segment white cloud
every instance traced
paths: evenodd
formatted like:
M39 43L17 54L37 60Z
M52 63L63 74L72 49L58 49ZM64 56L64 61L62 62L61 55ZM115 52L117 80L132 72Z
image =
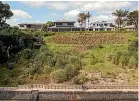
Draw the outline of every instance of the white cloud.
M13 14L14 12L14 17L29 18L33 18L26 12L21 10L12 10Z
M57 14L53 12L54 13L50 13L54 16L58 15Z
M99 1L97 2L87 3L83 5L82 4L81 11L96 11L103 12L106 11L104 12L114 11L121 8L128 7L132 6L132 3L129 1Z
M46 6L51 9L60 10L65 10L69 9L69 6L67 2L47 2Z
M33 23L44 23L42 21L38 20L37 20Z
M48 3L45 1L22 1L23 3L29 6L34 7L36 8L37 6L37 8L42 7L46 5Z
M23 1L23 3L29 6L36 8L44 7L48 7L49 9L62 10L67 10L69 7L67 2L62 2L60 1L56 2L58 1L53 2L45 1Z
M79 14L81 12L77 10L72 10L68 12L65 12L64 14L64 18L67 19L73 19L77 18L77 14Z
M115 16L109 15L101 15L97 16L93 16L90 18L90 22L103 21L114 22Z
M77 9L83 11L104 11L108 10L106 11L111 11L122 8L123 7L129 7L129 9L132 5L132 2L128 1L79 1L81 2L77 1L62 1L64 2L60 1L23 1L23 3L29 6L37 8L40 7L48 7L49 9L62 10L66 10Z
M7 23L11 25L11 26L15 26L18 25L18 19L16 18L11 18L7 20Z
M20 22L20 20L29 19L27 18L32 18L28 13L22 10L12 10L12 11L14 14L11 18L7 20L7 23L11 25L12 26L17 26Z

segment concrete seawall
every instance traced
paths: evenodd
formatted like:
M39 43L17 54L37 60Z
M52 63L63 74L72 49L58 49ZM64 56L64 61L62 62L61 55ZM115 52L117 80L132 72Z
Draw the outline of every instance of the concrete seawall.
M137 86L132 87L122 86L119 88L115 89L113 87L115 86L108 87L96 86L92 86L96 88L94 89L90 89L88 85L88 89L82 89L81 86L53 86L49 87L43 86L30 85L25 89L23 89L23 86L22 84L22 88L21 86L15 87L17 88L12 88L12 90L9 89L11 88L0 88L0 100L13 100L20 101L18 100L27 101L74 101L72 100L81 101L137 101L138 99L138 93ZM19 89L21 87L22 89ZM37 88L32 88L35 87ZM116 86L114 87L116 88ZM31 88L28 88L29 87Z
M61 91L46 91L42 92L36 91L2 91L4 92L0 92L0 100L24 100L37 101L38 98L38 101L51 101L49 100L58 101L58 100L61 101L78 100L78 101L82 100L81 101L87 100L86 101L90 100L93 101L112 101L116 100L117 101L117 100L126 101L137 101L138 99L138 92L128 92L112 91L98 91L100 92L96 91L92 92L78 91L73 92L69 91L65 92Z

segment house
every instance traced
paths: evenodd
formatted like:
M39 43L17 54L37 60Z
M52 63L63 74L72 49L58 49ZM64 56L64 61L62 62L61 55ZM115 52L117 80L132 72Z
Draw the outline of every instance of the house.
M101 21L103 22L96 21L98 22L94 22L90 24L90 26L89 30L92 31L114 31L114 27L113 27L110 25L112 24L105 21Z
M42 23L20 23L22 24L17 24L19 25L19 29L30 29L41 30L41 29L43 25Z
M84 29L85 28L75 27L74 25L75 21L62 20L58 20L54 22L54 26L48 28L48 31L54 32L58 32L71 31L79 31Z
M126 29L128 31L135 31L136 29L134 25L129 25L122 28Z

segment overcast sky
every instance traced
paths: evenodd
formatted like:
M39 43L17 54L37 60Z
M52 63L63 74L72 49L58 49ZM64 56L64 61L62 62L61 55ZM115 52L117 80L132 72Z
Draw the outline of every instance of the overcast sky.
M36 1L38 2L32 1L6 1L3 3L8 3L11 7L12 12L13 10L14 16L9 20L6 22L13 26L17 25L20 23L28 22L39 23L44 23L48 21L53 21L65 19L63 20L72 20L76 21L77 19L77 14L81 12L87 12L89 11L92 15L90 22L101 21L106 21L113 22L115 18L111 13L119 9L128 9L131 11L136 10L138 9L138 5L137 1L89 1L91 2L85 1L80 1L82 2L76 1L62 1L64 2L56 1ZM77 22L76 25L78 25Z

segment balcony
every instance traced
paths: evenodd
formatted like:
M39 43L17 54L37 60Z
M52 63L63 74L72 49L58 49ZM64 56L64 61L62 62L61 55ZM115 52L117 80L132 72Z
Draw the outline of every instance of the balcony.
M56 27L74 27L74 25L56 25Z

